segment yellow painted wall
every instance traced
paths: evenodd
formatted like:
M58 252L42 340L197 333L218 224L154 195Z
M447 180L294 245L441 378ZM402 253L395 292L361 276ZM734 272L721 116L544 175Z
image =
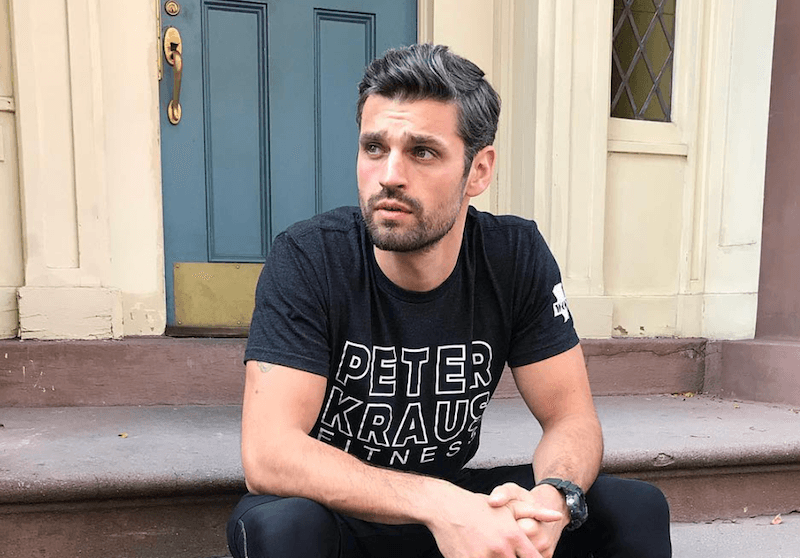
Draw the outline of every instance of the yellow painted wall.
M158 82L156 60L159 53L156 32L155 9L152 1L141 0L136 2L99 2L100 43L115 45L113 49L103 49L101 59L103 68L106 156L106 174L109 186L109 224L111 268L110 283L121 291L124 335L157 335L163 333L166 321L164 272Z
M17 164L17 147L10 30L8 0L0 0L0 338L14 337L17 333L18 323L18 316L16 294L17 288L23 285L22 236L21 232L19 186Z
M160 334L164 332L165 317L157 81L156 0L119 3L94 0L9 0L14 41L15 89L17 100L21 211L24 246L25 284L18 291L21 338L94 338Z
M609 117L613 1L553 0L496 0L493 21L484 27L494 33L495 73L503 95L506 127L499 140L507 155L500 155L495 209L536 218L560 265L579 333L585 337L704 336L714 338L748 338L754 335L759 265L764 172L775 1L682 0L676 11L676 47L672 91L672 121L667 123L624 120Z

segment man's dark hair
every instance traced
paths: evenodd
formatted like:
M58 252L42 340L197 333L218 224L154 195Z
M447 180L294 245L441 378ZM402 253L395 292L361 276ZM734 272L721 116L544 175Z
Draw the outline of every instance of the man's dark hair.
M480 150L494 142L500 110L500 97L485 78L484 72L474 63L449 51L446 45L416 44L407 47L389 50L381 57L369 64L360 83L356 117L357 123L360 129L363 107L368 97L376 94L392 99L411 101L429 99L456 104L458 118L458 133L465 145L465 174L469 171L473 158Z

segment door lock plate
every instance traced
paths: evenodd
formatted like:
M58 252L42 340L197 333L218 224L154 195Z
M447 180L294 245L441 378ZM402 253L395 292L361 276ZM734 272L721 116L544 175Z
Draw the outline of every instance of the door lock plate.
M163 45L165 58L170 65L174 65L174 52L182 53L182 40L179 31L173 27L168 27L164 32Z

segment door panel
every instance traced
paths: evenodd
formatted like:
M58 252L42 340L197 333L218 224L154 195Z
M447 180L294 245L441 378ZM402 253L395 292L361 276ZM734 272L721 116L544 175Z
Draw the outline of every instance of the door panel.
M269 190L269 163L267 137L268 124L267 97L266 7L255 5L246 9L211 4L206 6L204 21L204 68L206 195L208 218L208 262L262 262L266 254L270 225L267 194Z
M353 192L349 189L336 187L355 180L354 168L357 151L357 142L341 142L342 130L352 137L357 137L357 127L354 122L355 106L354 85L360 81L365 64L375 58L375 14L353 14L328 10L315 10L315 79L316 83L315 100L316 109L315 120L317 188L316 211L325 211L344 205L354 205ZM342 162L353 162L349 166Z
M365 64L390 47L413 43L416 37L416 0L270 0L183 0L178 16L162 15L162 27L175 26L183 38L182 119L174 126L166 118L166 107L172 94L174 79L171 67L166 65L161 85L162 166L168 326L236 327L239 320L221 320L219 308L208 310L211 322L177 323L175 307L188 299L181 289L203 294L204 305L223 308L242 297L225 291L225 283L241 288L241 281L215 280L215 263L263 263L273 237L292 223L338 206L357 204L355 169L357 130L354 117L358 86ZM181 275L179 293L174 289L175 265L184 262L206 263L205 271ZM229 267L219 277L230 277Z

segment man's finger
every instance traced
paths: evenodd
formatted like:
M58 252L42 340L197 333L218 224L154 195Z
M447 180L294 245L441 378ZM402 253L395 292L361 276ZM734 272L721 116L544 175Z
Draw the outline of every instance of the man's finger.
M542 558L542 556L538 550L527 537L527 534L520 545L516 548L515 552L518 558Z
M490 494L488 501L490 506L495 507L499 507L505 505L510 501L516 499L524 498L529 492L517 484L509 482L494 488Z
M512 511L516 519L529 518L541 522L554 522L562 520L564 516L560 511L545 508L526 502L518 500L513 500L506 504Z
M537 531L538 527L538 523L532 519L528 518L522 518L518 520L517 519L517 523L522 530L529 538L533 536Z

